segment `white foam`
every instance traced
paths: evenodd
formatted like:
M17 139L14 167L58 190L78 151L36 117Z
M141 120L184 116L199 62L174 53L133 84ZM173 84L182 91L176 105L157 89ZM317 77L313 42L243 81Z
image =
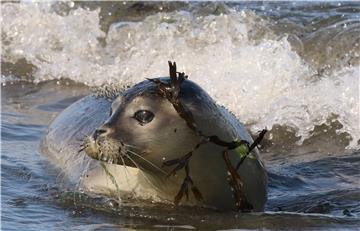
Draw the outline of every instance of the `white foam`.
M226 15L199 17L187 12L157 13L140 22L122 23L113 24L107 34L100 30L98 10L93 11L81 9L75 9L65 16L58 15L52 11L50 6L41 4L10 4L6 3L1 5L4 37L10 42L3 46L3 59L11 62L24 57L28 62L36 66L35 82L64 77L93 86L98 86L111 83L129 84L139 82L146 78L168 75L167 60L176 60L179 71L185 71L191 79L203 87L221 104L226 106L254 131L277 124L293 127L303 140L309 137L314 126L324 123L335 114L344 127L338 132L347 132L354 138L349 147L360 148L356 141L360 139L359 110L359 66L343 69L320 79L313 78L314 72L293 50L286 37L274 40L270 35L255 43L250 37L251 31L256 30L259 24L266 23L252 13L232 12ZM105 36L106 45L102 46L97 39Z

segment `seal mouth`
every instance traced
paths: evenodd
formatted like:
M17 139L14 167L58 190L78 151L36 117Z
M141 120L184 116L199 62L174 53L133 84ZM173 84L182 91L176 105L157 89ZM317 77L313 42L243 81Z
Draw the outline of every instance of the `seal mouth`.
M112 164L116 164L125 165L126 151L125 145L121 142L118 142L111 139L99 137L95 140L93 136L89 136L84 139L83 145L83 149L88 156L94 159Z

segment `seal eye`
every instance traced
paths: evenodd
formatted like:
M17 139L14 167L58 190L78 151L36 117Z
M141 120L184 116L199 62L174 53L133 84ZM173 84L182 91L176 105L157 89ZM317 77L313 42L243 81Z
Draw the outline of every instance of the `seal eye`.
M154 115L151 111L145 110L141 110L137 111L134 115L134 118L139 121L140 125L143 125L152 121L154 117Z

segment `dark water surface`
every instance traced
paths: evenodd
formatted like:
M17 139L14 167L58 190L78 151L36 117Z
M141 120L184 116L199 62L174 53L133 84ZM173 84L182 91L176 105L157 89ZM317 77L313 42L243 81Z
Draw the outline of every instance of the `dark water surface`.
M1 3L2 11L1 138L1 220L3 230L116 230L124 228L141 230L196 229L263 229L360 230L360 138L359 109L360 6L359 2L304 3L272 2L240 3L139 3L83 2L79 3L34 4L28 3ZM266 127L270 129L261 148L262 155L269 172L269 195L265 212L253 214L222 213L200 208L175 207L147 202L126 203L119 205L115 199L86 195L67 185L61 170L55 168L39 150L40 141L51 120L66 107L90 92L90 88L115 83L126 86L148 77L161 75L168 59L173 59L216 99L227 107L244 122L252 133ZM201 73L207 73L207 78L202 77Z

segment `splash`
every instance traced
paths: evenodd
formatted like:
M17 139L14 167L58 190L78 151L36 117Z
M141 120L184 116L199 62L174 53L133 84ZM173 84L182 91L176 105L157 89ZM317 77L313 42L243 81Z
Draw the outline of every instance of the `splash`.
M176 60L179 70L185 71L191 79L200 85L219 103L227 107L255 133L265 127L270 129L276 125L291 127L300 139L299 143L310 137L316 125L329 124L329 120L334 118L343 125L337 132L350 134L351 138L348 148L359 148L360 131L359 116L359 89L360 75L359 66L343 67L327 75L317 76L315 71L297 54L289 42L287 35L276 37L270 30L264 30L268 22L251 12L229 10L227 14L200 16L189 12L181 11L154 14L138 22L120 22L112 24L107 33L100 29L99 10L88 10L81 8L71 9L67 14L61 15L54 11L50 3L24 3L18 4L6 3L1 5L2 11L2 25L3 61L15 63L21 59L25 59L27 63L35 66L34 82L63 78L67 78L91 86L99 86L115 84L123 86L141 81L148 77L167 76L167 60ZM255 32L265 32L261 38L254 39Z

